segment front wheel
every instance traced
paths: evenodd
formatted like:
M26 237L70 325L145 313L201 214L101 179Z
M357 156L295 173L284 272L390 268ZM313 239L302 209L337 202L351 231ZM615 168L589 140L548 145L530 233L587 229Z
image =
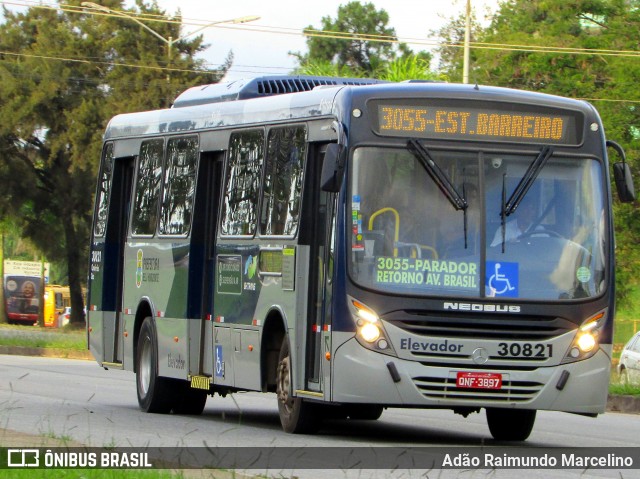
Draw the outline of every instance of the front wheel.
M293 396L291 376L291 362L289 350L288 338L285 337L281 346L276 375L277 382L276 389L278 404L278 408L280 420L283 430L288 433L312 433L317 431L321 423L320 413L320 409L313 404L306 401L301 398Z
M170 412L174 404L175 390L171 386L171 379L158 376L158 358L157 335L155 323L152 317L146 317L142 325L138 341L136 360L136 379L138 403L143 410L150 413L161 413L165 414Z
M534 426L536 415L536 410L501 409L499 408L486 408L486 417L489 429L494 439L505 441L523 441L528 438Z

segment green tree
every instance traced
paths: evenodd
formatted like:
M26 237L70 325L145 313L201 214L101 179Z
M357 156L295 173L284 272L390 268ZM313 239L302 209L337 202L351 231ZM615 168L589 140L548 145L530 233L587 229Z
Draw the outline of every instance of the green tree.
M82 322L82 287L85 280L93 193L103 131L110 117L116 113L162 107L186 85L217 82L226 69L206 71L194 55L204 48L201 37L175 42L170 59L165 45L134 21L122 16L95 15L80 6L80 0L69 0L61 10L35 6L20 14L3 8L4 22L0 26L0 135L0 180L3 186L0 196L0 210L11 215L22 228L24 234L51 260L64 260L67 264L72 307L72 322ZM149 3L137 0L135 8L124 10L124 1L104 0L102 6L134 15L138 12L162 16L166 15L155 2ZM149 27L165 38L180 38L180 23L157 22Z
M455 81L461 82L463 78L463 59L464 53L463 49L466 29L466 15L464 12L458 16L450 19L449 23L437 30L430 33L440 39L442 45L437 50L439 61L438 69L445 77L450 78ZM470 42L475 42L483 31L481 26L478 22L475 12L472 9L470 21L471 23L470 38ZM470 65L476 64L475 50L470 50ZM472 73L470 76L470 81L475 82L476 81Z
M310 26L306 27L308 53L304 54L298 52L292 54L298 58L300 66L334 64L337 68L337 72L343 76L346 71L352 76L375 76L375 73L400 56L408 56L412 54L406 44L398 43L395 29L389 26L389 15L384 9L377 10L372 3L362 3L353 1L339 7L336 19L328 16L322 18L320 28ZM420 53L421 58L430 54Z

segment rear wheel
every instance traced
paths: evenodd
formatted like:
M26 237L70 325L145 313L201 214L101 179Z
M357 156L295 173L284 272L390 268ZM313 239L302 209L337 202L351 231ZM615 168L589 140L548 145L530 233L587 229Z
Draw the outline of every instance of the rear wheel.
M291 368L291 363L289 349L288 338L285 337L281 346L276 376L277 381L276 388L279 415L281 424L284 431L290 433L312 433L317 431L321 423L320 408L298 397L294 397L292 393Z
M491 408L486 408L486 415L488 426L494 439L506 441L524 441L529 437L535 422L536 414L536 410L524 410Z
M138 341L136 361L136 374L137 394L139 405L144 411L152 413L169 413L173 407L176 394L175 385L171 379L158 376L158 358L157 335L155 323L152 317L146 317L142 325Z
M205 390L192 388L188 382L180 381L180 386L176 388L179 392L179 396L175 402L173 409L174 414L197 415L202 414L206 403L208 394Z

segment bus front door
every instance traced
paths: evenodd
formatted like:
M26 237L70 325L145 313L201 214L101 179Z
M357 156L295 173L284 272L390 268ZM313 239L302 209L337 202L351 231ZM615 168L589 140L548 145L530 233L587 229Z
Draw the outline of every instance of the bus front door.
M312 392L323 393L324 399L328 399L330 372L326 356L331 350L331 307L334 245L335 245L335 209L336 194L321 191L319 183L320 169L314 176L317 181L313 190L317 192L313 206L316 220L312 228L309 276L309 297L307 317L306 380L306 389ZM313 162L317 165L321 162Z

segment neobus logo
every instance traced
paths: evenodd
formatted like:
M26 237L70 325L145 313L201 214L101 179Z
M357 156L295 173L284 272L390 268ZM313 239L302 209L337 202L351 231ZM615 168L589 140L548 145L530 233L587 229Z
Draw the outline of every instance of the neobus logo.
M488 312L511 313L517 313L521 312L521 306L517 305L484 304L467 303L449 302L445 302L443 310L475 311L473 312Z

